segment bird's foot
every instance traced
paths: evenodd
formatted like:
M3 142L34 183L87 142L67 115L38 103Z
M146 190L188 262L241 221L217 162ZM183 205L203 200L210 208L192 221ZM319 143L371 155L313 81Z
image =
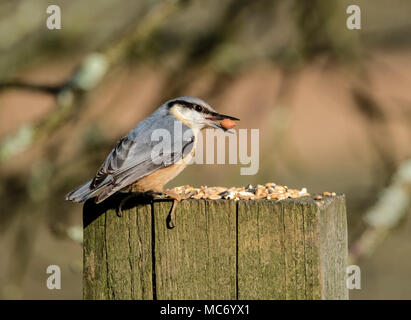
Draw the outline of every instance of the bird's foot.
M136 198L137 199L141 201L139 202L147 203L150 199L151 194L148 194L144 192L128 192L126 196L122 199L117 209L117 216L122 217L123 215L123 207L126 203L128 201L132 198Z
M148 193L153 199L154 200L158 200L167 199L170 197L164 192L159 192L149 191Z
M164 191L164 194L169 198L173 199L173 203L166 221L167 221L167 227L170 229L174 228L176 224L175 221L175 212L178 202L179 202L184 199L178 194L172 190L167 189L167 190Z
M167 221L167 227L170 229L174 228L176 224L175 221L175 213L178 202L179 202L188 198L192 195L191 194L185 195L181 195L170 189L168 189L163 192L158 192L150 191L150 195L155 199L172 199L173 203L166 221Z
M123 215L123 213L122 208L125 203L132 198L136 197L139 195L135 193L132 193L128 195L123 199L122 199L118 207L117 213L116 211L118 217L122 217Z

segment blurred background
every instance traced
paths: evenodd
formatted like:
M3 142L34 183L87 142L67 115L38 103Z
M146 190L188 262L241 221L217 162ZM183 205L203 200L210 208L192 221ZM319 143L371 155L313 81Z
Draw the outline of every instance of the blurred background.
M63 201L64 195L93 176L117 140L166 100L183 95L199 96L219 111L240 118L239 128L258 128L260 132L260 170L255 176L239 176L241 165L192 165L171 182L170 187L185 184L235 186L271 182L295 188L307 188L310 193L329 191L347 194L350 255L351 263L360 265L362 274L361 290L350 290L350 299L411 299L411 40L411 2L404 0L331 1L327 0L297 1L192 0L180 1L86 0L1 0L0 5L0 299L82 299L82 205ZM53 264L60 265L62 273L62 290L46 289L46 267ZM46 28L47 7L52 4L60 5L62 18L60 31ZM352 3L361 7L361 30L348 30L346 7Z

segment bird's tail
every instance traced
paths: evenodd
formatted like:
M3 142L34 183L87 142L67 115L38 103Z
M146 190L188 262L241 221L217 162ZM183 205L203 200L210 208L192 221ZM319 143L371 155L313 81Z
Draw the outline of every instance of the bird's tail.
M65 200L76 202L82 202L94 196L99 193L101 187L90 189L90 187L92 180L89 180L89 181L82 185L65 196Z

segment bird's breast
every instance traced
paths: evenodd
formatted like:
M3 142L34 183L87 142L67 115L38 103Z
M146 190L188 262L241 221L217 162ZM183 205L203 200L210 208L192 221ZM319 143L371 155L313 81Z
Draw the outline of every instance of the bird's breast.
M148 191L163 192L164 186L167 183L177 176L187 165L183 158L180 161L165 168L160 169L145 177L137 181L124 189L122 191L131 192L144 192Z

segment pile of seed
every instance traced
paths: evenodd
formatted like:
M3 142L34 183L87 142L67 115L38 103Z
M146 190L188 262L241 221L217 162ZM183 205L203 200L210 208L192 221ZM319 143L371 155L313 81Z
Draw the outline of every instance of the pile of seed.
M336 196L336 193L334 192L323 192L322 194L318 194L314 196L314 199L317 200L322 200L324 196L325 197L329 197L332 196L332 197Z
M291 189L286 186L282 186L271 182L264 185L257 184L256 186L250 185L243 187L233 187L229 188L225 187L213 187L201 186L199 189L188 185L176 187L170 190L172 191L180 196L184 199L208 199L215 200L220 199L245 200L268 199L283 200L289 198L296 198L310 196L306 188L298 189ZM325 192L321 195L315 195L313 199L320 200L326 196L336 196L336 192Z
M172 191L180 196L184 199L192 198L193 199L210 199L214 200L221 199L245 200L268 199L272 199L281 200L289 198L297 198L306 196L310 196L306 188L298 189L291 189L286 186L281 186L274 183L267 183L264 185L248 185L244 187L233 187L229 188L225 187L213 187L201 186L199 189L188 185L176 187L170 190ZM324 191L323 196L335 196L335 193L325 192ZM313 198L317 200L322 200L322 195L318 195Z

